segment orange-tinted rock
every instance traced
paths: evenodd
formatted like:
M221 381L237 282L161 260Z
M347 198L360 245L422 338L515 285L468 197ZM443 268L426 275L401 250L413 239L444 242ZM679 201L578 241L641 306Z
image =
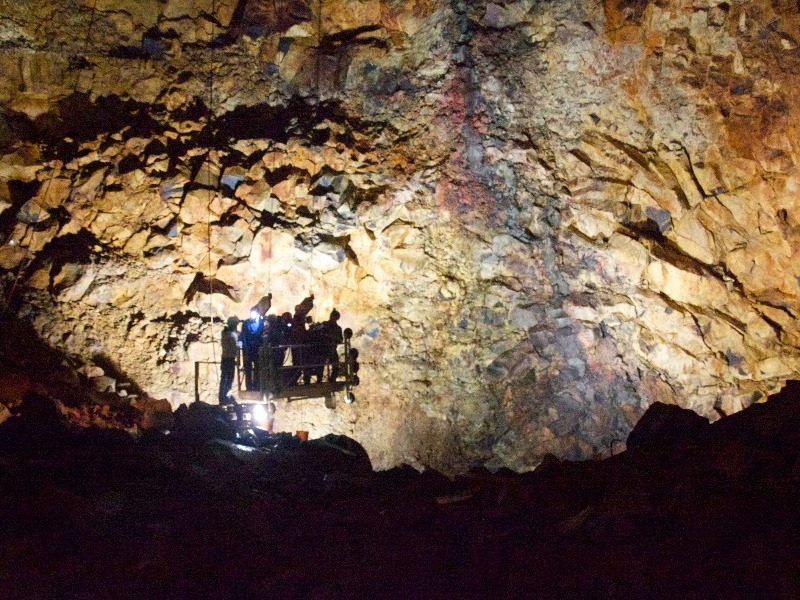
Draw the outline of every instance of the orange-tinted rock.
M656 398L717 418L716 406L738 411L800 371L798 171L798 11L787 3L753 2L524 1L439 4L428 2L245 2L142 2L106 0L74 11L24 1L10 17L1 52L0 139L9 141L0 162L3 232L0 265L25 293L22 312L47 342L85 358L107 355L151 395L178 404L193 399L194 359L213 359L220 327L211 317L242 316L270 291L275 312L288 311L313 290L318 320L336 306L365 358L358 404L329 413L320 401L281 406L276 421L285 430L348 434L364 442L379 467L406 460L450 468L476 461L495 466L532 467L548 451L575 457L609 451ZM206 401L217 395L211 370L199 391ZM193 290L198 273L215 285Z
M24 397L32 388L32 383L28 375L18 372L0 371L0 403L9 409L15 409L21 404Z

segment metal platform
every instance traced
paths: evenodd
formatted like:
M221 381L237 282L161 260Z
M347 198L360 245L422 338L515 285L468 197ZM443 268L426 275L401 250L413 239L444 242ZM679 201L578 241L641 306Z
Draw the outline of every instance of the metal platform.
M324 398L328 396L346 391L348 385L344 382L336 382L320 383L300 384L287 386L276 392L272 393L264 394L260 391L250 391L242 390L237 394L237 398L241 401L254 402L261 401L265 399L285 399L289 401L313 398Z
M295 365L291 363L292 350L309 346L297 345L263 346L259 361L258 378L261 390L245 390L243 384L243 374L238 361L234 383L234 397L241 402L266 402L270 400L283 399L289 402L307 399L324 399L326 408L334 408L338 397L342 397L346 403L352 403L355 399L351 389L359 384L357 350L351 350L350 339L352 332L346 330L349 334L344 336L343 350L336 365L337 375L335 381L330 381L334 372L332 363ZM200 401L200 365L218 365L220 362L204 361L196 361L195 366L195 400ZM321 371L321 382L304 384L300 372L311 369ZM274 352L286 357L286 362L277 366L272 359ZM316 380L319 373L315 373L311 376ZM285 383L286 379L300 381Z

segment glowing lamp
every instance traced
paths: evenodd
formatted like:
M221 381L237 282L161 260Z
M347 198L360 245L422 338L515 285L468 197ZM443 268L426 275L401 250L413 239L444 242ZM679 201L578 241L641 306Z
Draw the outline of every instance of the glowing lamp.
M261 404L256 404L252 409L252 421L260 426L266 426L268 419L267 411L265 406Z

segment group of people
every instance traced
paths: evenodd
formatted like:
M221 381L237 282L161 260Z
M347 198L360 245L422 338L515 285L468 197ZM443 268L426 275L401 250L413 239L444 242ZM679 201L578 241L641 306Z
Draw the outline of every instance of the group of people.
M241 331L237 330L241 320L234 316L228 318L221 335L222 352L219 397L220 405L232 402L232 389L237 361L241 350L245 388L250 391L260 390L263 384L268 387L267 391L274 393L287 386L299 383L310 384L313 376L319 384L323 381L325 366L330 365L328 381L335 382L339 374L339 359L337 347L343 340L343 332L338 323L340 315L336 308L332 310L327 321L315 324L309 315L313 307L313 294L296 306L293 314L286 312L280 315L267 314L271 307L272 294L267 294L251 309L249 318L242 322Z

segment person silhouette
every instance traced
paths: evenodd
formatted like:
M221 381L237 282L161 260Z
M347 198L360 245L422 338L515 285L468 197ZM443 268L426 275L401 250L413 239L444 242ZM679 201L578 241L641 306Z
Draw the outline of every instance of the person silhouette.
M233 404L238 419L241 423L242 417L242 411L240 406L233 396L232 388L239 351L241 345L237 330L239 320L235 315L227 318L226 324L221 333L221 345L222 349L220 367L220 384L218 400L220 405L226 405Z
M242 323L241 337L243 364L243 368L245 376L245 385L247 390L251 391L259 389L259 352L262 342L264 331L264 319L257 306L254 306L250 311L248 319Z
M289 343L292 347L292 364L295 368L291 371L290 382L292 385L296 383L298 379L302 374L303 382L307 386L310 382L311 373L307 366L308 361L307 359L310 354L305 346L307 342L306 318L313 307L314 295L312 294L295 307L295 311L291 321L291 326L289 332Z

